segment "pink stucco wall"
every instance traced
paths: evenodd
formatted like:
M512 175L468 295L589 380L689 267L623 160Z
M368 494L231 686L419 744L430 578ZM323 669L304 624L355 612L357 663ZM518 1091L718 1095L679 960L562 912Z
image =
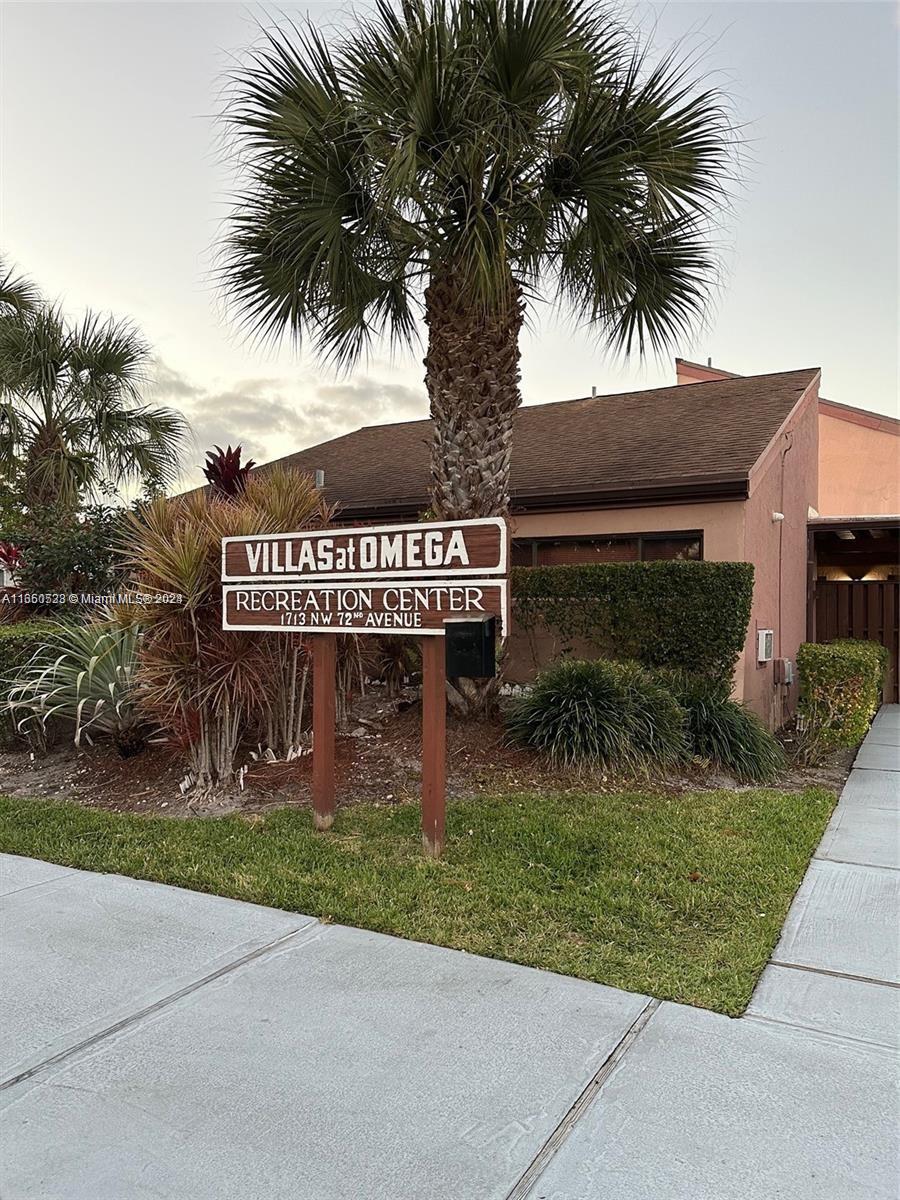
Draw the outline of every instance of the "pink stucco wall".
M743 505L744 531L744 558L755 566L754 600L743 664L743 698L773 729L779 726L795 707L797 684L789 688L775 683L775 663L757 664L757 630L773 628L775 659L786 658L796 662L798 646L806 639L807 570L807 523L810 509L815 507L818 490L818 380L809 390L750 475L750 499ZM784 513L783 522L772 519L775 512Z
M757 629L772 628L775 632L775 657L796 660L797 649L806 636L807 560L807 521L810 508L815 508L818 487L817 381L809 388L750 475L750 494L747 500L525 515L512 518L513 538L593 536L701 530L703 535L703 557L707 560L752 562L755 568L754 596L746 644L735 674L733 695L747 702L771 728L777 727L791 711L796 699L796 684L791 690L775 684L774 664L757 665ZM533 676L536 661L547 662L557 650L548 637L530 641L514 629L506 675L513 680ZM773 521L774 512L784 513L784 522Z
M849 411L822 400L819 409L819 498L817 507L822 516L851 516L894 515L900 513L900 422L872 414Z

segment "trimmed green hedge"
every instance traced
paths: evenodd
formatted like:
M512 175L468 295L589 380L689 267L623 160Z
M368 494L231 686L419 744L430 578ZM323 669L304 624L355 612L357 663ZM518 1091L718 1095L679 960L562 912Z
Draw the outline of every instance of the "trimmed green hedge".
M543 628L557 636L564 645L583 638L596 646L601 655L619 660L635 660L650 668L669 667L730 680L744 643L750 616L753 586L753 566L748 563L666 561L649 563L593 564L513 569L512 588L515 614L521 626L529 632Z
M800 684L799 712L825 748L852 747L859 743L866 734L869 724L880 704L885 668L888 657L887 648L875 642L846 639L824 644L805 643L800 646L797 659Z

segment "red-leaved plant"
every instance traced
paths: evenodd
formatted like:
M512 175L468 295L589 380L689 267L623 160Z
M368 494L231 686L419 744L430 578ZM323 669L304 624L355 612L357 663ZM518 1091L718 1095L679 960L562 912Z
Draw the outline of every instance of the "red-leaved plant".
M0 540L0 569L4 569L12 573L14 573L22 568L24 561L22 553L19 547L8 541Z
M238 445L234 449L229 445L225 451L219 446L207 452L207 460L203 470L214 494L221 496L235 497L244 492L251 471L255 464L254 460L249 460L245 465L241 465L242 446Z

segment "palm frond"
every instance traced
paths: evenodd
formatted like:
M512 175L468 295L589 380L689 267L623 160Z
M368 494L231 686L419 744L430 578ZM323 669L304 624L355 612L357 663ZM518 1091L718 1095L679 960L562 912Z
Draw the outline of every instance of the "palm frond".
M693 63L672 53L654 64L611 8L583 0L406 0L399 6L379 0L372 11L329 44L309 22L268 31L231 81L226 117L244 180L223 245L221 280L249 332L267 339L310 337L321 355L348 367L381 335L407 344L414 336L424 287L437 276L454 279L474 310L503 309L520 288L533 295L555 287L558 301L597 328L599 336L624 349L667 345L700 317L716 269L715 221L728 202L736 138L724 98L698 76Z

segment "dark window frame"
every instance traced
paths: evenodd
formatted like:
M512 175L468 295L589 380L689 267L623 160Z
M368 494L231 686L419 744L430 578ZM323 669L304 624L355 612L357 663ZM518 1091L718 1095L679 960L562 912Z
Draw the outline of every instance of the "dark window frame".
M699 557L696 561L704 561L704 539L703 530L680 530L610 534L599 534L571 535L512 538L512 551L530 546L531 552L531 567L539 566L537 560L538 546L542 544L573 543L597 541L612 542L637 542L638 556L635 562L649 561L644 558L644 542L664 541L677 539L698 541L699 545Z

